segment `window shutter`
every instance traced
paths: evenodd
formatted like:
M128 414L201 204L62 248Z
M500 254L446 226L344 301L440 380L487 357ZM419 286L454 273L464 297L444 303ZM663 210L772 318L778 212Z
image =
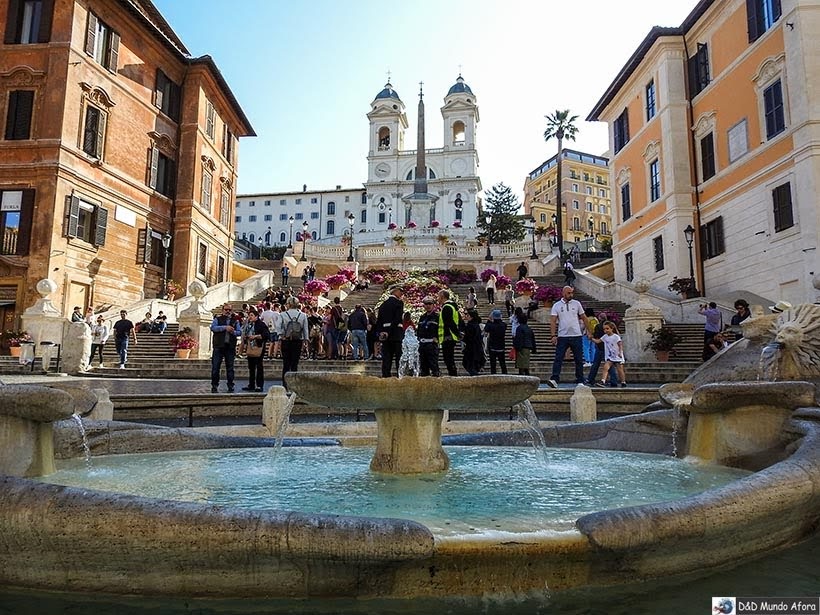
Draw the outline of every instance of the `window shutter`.
M98 25L98 19L93 13L89 11L86 35L85 48L85 53L93 58L96 44L96 36Z
M153 189L157 189L158 168L159 156L159 149L153 145L149 151L149 186Z
M168 108L168 116L175 121L179 123L180 117L181 89L179 85L169 80L169 86L170 98Z
M98 112L99 119L97 124L96 143L96 158L102 159L103 155L106 125L107 121L107 114L103 112Z
M748 37L749 43L755 42L760 35L758 28L758 2L761 0L746 0L747 23Z
M5 133L5 139L10 140L14 139L14 130L16 121L18 101L17 91L10 91L8 97L8 103Z
M716 254L721 254L725 252L724 236L723 225L723 220L722 216L715 219L715 242Z
M4 40L4 44L13 44L18 42L17 38L20 18L21 0L9 0L7 15L7 19Z
M104 246L106 237L107 229L108 210L101 206L97 206L95 209L95 218L94 245L99 246Z
M43 0L41 11L41 18L38 34L38 42L42 43L46 43L50 41L54 7L54 0Z
M781 0L772 0L772 20L776 21L782 16Z
M163 108L164 98L165 84L166 78L163 72L159 69L157 69L156 74L155 99L154 103L157 108L161 109Z
M110 72L117 73L119 47L120 43L120 35L112 31L110 38L110 48L107 50L106 67Z
M26 90L17 90L9 93L9 105L6 126L6 140L24 140L30 138L34 95L34 91Z
M147 224L146 227L138 230L138 262L146 264L150 264L152 255L152 228Z
M23 190L16 250L16 255L26 255L29 251L30 238L33 219L33 211L36 191L32 189L25 189Z
M76 237L78 232L79 212L79 198L75 196L67 196L67 208L68 212L67 217L67 237Z

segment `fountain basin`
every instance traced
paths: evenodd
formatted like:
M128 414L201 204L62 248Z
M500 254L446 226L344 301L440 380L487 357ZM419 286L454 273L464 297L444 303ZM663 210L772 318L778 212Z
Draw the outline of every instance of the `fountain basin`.
M302 398L319 405L346 408L372 409L377 421L377 446L370 463L371 470L382 473L403 474L436 473L449 469L449 459L441 444L441 425L445 410L505 408L526 401L539 387L539 378L525 376L489 375L472 377L404 378L400 380L355 374L328 372L292 372L285 375L287 386Z

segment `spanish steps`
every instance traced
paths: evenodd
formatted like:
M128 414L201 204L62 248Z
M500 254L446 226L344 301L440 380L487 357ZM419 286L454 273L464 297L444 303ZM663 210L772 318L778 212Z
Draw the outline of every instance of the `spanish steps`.
M164 334L138 333L138 345L130 345L127 369L119 370L112 339L105 347L103 368L95 366L86 374L90 376L171 379L183 378L208 380L210 373L210 359L178 359L168 340L179 326L172 322ZM701 363L703 326L699 324L669 324L685 340L676 347L675 356L669 362L630 362L627 356L626 370L627 382L637 384L654 384L681 381ZM550 344L548 314L536 314L530 324L536 335L537 353L532 356L530 372L544 381L550 378L555 348ZM374 375L380 375L380 361L324 360L302 359L299 365L301 371L349 371ZM353 291L342 303L348 311L359 302L366 306L375 306L385 289L379 285L372 285L368 290ZM488 305L483 284L477 281L474 285L479 299L478 311L483 322L487 319L492 308L500 308L508 323L500 291L496 297L496 305ZM576 290L575 296L585 307L591 307L597 312L602 309L613 310L622 316L627 305L604 303ZM265 362L266 381L275 381L281 379L281 359L272 359ZM569 355L564 361L560 381L566 383L574 383L574 364ZM0 371L7 373L19 373L22 368L11 357L1 357ZM247 361L236 359L236 381L240 387L247 379ZM563 274L559 273L535 279L538 284L563 285ZM452 291L463 300L467 294L470 283L451 286ZM513 361L507 360L508 373L517 374ZM459 373L464 374L460 357L456 355ZM260 296L252 299L249 304L261 300ZM483 371L489 373L489 363Z

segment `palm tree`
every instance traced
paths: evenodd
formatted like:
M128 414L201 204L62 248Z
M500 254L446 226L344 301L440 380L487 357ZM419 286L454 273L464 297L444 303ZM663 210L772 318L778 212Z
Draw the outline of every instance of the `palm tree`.
M552 114L545 115L547 122L547 127L544 133L544 138L547 142L553 138L557 138L558 143L557 172L556 236L560 258L563 250L563 244L562 197L562 143L564 138L574 141L578 129L575 123L578 119L578 115L570 116L570 111L567 109L563 111L557 110Z

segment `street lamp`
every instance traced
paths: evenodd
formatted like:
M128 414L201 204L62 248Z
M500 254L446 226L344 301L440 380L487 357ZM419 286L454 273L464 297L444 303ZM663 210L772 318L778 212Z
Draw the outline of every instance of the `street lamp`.
M160 298L167 298L168 267L169 249L171 241L171 235L167 230L166 233L162 236L161 241L164 251L163 283L160 295Z
M530 256L530 260L538 260L538 255L536 249L535 241L535 237L536 225L535 218L532 218L533 225L530 230L531 230L532 246L532 252Z
M693 255L693 243L695 230L690 223L683 231L688 246L690 273L690 292L692 292L694 296L699 296L699 293L696 287L694 274Z
M388 213L389 217L388 222L388 228L392 222L392 206L390 207L388 207Z
M557 242L557 218L556 214L552 214L551 216L553 232L554 239L550 236L550 241L551 251L552 253L552 249Z
M303 246L302 255L300 261L306 261L306 255L305 251L306 247L306 242L309 225L307 221L304 221L302 225L303 232L302 235L302 240Z
M289 242L287 248L287 249L292 250L293 248L292 240L293 232L294 218L292 214L288 219L289 225L290 225Z
M260 236L258 240L258 256L261 261L262 257L263 241L264 241L262 236Z
M347 259L348 262L353 262L353 228L355 220L355 215L351 212L347 218L349 227L349 253Z
M493 257L491 253L490 245L491 239L491 229L490 227L492 219L491 215L487 214L485 217L485 221L487 226L487 251L485 256L485 260L492 261Z

